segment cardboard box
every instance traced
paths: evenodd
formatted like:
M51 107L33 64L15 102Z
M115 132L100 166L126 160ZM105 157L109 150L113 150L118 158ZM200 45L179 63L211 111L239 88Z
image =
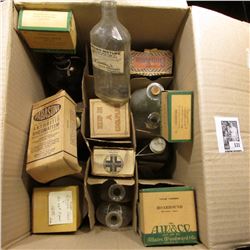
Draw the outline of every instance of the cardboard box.
M134 175L135 163L135 151L132 147L132 149L124 148L101 148L95 147L92 154L91 159L91 171L92 175L98 176L115 177L133 177Z
M65 53L74 53L76 48L77 35L74 18L72 11L61 11L29 10L25 10L21 9L19 13L18 25L18 29L28 44L30 48L31 48L38 52Z
M32 233L44 233L67 232L72 232L77 231L81 223L82 219L79 201L79 186L69 186L67 187L56 187L34 188L32 198Z
M131 75L151 76L172 75L173 61L173 55L171 51L167 50L161 50L155 49L149 50L145 49L143 52L137 51L131 51L131 62L130 71Z
M130 126L129 107L128 103L121 106L113 106L105 102L100 99L90 99L90 136L93 138L130 138Z
M171 245L196 244L198 241L198 236L196 222L196 218L194 196L193 187L181 186L176 187L155 187L139 189L139 218L140 224L139 229L144 246Z
M80 172L82 168L78 165L76 139L76 114L74 101L69 97L65 91L61 91L56 94L34 104L32 108L31 122L27 155L26 172L38 181L44 183L63 176Z
M170 91L163 91L161 95L161 133L163 137L169 142L183 142L192 141L193 121L193 91L178 91L172 90Z
M172 48L175 57L174 68L175 78L172 85L173 89L194 91L194 134L192 143L177 143L175 149L175 166L174 178L195 188L196 192L200 244L196 246L175 246L174 249L233 249L250 243L249 200L250 181L249 170L249 74L248 53L250 35L249 24L230 18L215 12L197 7L188 8L182 5L183 1L141 1L121 0L118 4L119 18L132 35L134 48ZM1 211L1 225L2 247L12 249L106 249L128 248L133 249L145 249L139 237L130 228L117 232L103 230L98 227L89 232L80 230L74 235L30 235L30 185L22 168L24 162L30 121L30 108L33 103L45 97L40 76L29 51L13 28L13 18L19 8L54 9L72 9L82 37L82 43L87 41L90 29L98 22L100 15L99 1L84 1L80 5L78 1L44 2L33 0L26 1L16 0L14 9L12 1L1 1L0 13L4 24L2 29L4 41L0 43L1 49L0 57L1 95L0 119L1 149L1 175L2 189L0 193L2 202ZM219 154L214 119L216 115L239 117L244 152Z

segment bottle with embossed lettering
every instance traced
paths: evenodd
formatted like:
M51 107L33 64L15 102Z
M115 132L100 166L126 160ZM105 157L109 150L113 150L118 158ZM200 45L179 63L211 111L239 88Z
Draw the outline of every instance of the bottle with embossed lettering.
M93 70L94 80L94 87L96 96L103 100L113 105L121 105L127 102L130 96L130 54L131 40L130 35L126 28L121 24L117 17L116 2L111 0L105 0L101 2L102 15L101 19L92 29L90 33L91 50Z

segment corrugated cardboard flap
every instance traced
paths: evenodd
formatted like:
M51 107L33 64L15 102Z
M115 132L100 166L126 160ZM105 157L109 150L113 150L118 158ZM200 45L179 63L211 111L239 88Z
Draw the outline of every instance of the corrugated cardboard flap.
M93 185L102 184L107 181L111 179L116 183L121 185L130 186L134 185L135 184L135 180L132 178L127 178L129 179L125 178L121 179L120 177L120 179L116 178L96 178L90 177L87 179L87 183L90 185Z

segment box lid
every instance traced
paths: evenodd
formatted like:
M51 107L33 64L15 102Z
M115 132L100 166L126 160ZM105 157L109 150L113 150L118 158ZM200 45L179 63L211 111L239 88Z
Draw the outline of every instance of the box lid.
M44 31L62 31L69 32L71 28L72 15L72 11L56 11L34 10L27 10L21 9L19 13L18 22L18 30Z

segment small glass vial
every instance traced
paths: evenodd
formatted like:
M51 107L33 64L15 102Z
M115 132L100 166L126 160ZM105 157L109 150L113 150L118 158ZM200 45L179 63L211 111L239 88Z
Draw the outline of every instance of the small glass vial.
M101 20L93 27L90 33L91 50L93 70L94 80L94 87L96 96L103 100L113 105L121 105L127 102L130 96L130 54L131 40L130 35L126 28L120 23L117 17L116 2L109 0L101 2L102 14Z
M122 227L128 226L132 219L132 212L130 207L128 206L115 203L101 202L103 203L100 203L96 210L96 217L99 222L104 225L110 228L111 229L116 230Z
M154 135L159 135L160 133L160 101L161 93L164 89L162 85L158 83L154 82L150 84L149 84L147 88L145 88L137 90L132 94L131 99L131 108L134 118L135 126L136 130L141 131L149 131Z
M107 181L101 185L100 189L100 196L103 201L117 202L121 203L125 203L131 201L133 196L133 186L126 186L118 184L114 182Z

